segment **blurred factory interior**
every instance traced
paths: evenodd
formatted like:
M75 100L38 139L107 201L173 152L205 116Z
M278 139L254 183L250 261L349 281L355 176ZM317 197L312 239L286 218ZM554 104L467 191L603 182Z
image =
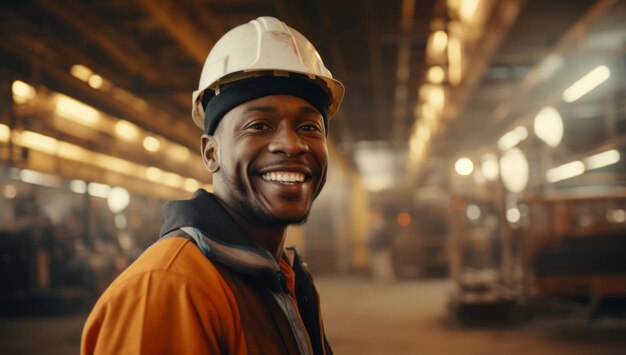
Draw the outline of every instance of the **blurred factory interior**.
M315 275L322 278L348 274L389 283L441 278L451 286L441 311L464 323L491 318L532 321L543 317L578 317L587 321L624 318L626 314L626 1L614 0L272 0L92 1L5 0L0 5L0 312L5 316L67 314L86 309L115 276L157 238L162 219L161 206L165 200L189 197L197 188L211 189L211 177L202 164L199 153L200 130L191 121L191 92L196 88L203 62L215 41L230 28L263 15L276 16L312 40L333 74L347 89L340 113L332 120L329 137L331 161L328 181L307 225L289 230L289 243L298 245Z

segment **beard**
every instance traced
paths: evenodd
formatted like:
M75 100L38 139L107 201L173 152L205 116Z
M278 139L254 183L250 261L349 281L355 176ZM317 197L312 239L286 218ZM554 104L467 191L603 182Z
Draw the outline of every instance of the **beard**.
M251 199L246 197L247 193L245 186L240 181L236 181L227 174L223 173L221 176L225 184L226 188L230 190L232 195L237 202L238 206L244 209L244 214L250 216L268 227L277 228L292 225L304 225L308 219L310 211L307 212L304 216L296 218L283 218L270 214L264 206L256 199Z

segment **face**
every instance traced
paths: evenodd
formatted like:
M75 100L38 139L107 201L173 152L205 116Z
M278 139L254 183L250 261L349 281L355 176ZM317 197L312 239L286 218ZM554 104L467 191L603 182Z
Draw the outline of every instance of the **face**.
M252 100L234 108L223 117L214 136L203 136L203 158L208 169L214 173L213 178L214 193L233 210L251 222L275 225L297 224L303 222L309 214L313 200L321 190L325 182L328 158L326 136L322 115L306 101L296 97L284 95L274 95Z

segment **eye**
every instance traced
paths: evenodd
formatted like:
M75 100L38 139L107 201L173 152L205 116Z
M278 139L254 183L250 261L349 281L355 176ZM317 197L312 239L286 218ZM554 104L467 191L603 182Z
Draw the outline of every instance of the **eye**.
M253 130L258 131L270 130L271 128L268 124L261 122L254 122L250 124L245 128Z
M303 125L299 127L299 130L306 132L322 132L322 131L321 127L316 124L303 124Z

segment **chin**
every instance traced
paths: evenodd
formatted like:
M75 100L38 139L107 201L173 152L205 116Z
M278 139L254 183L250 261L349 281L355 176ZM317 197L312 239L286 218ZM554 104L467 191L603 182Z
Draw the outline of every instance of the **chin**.
M293 209L286 211L269 211L265 209L259 208L256 211L256 215L266 224L272 226L281 227L291 225L301 225L307 222L310 210L299 211L295 211Z

